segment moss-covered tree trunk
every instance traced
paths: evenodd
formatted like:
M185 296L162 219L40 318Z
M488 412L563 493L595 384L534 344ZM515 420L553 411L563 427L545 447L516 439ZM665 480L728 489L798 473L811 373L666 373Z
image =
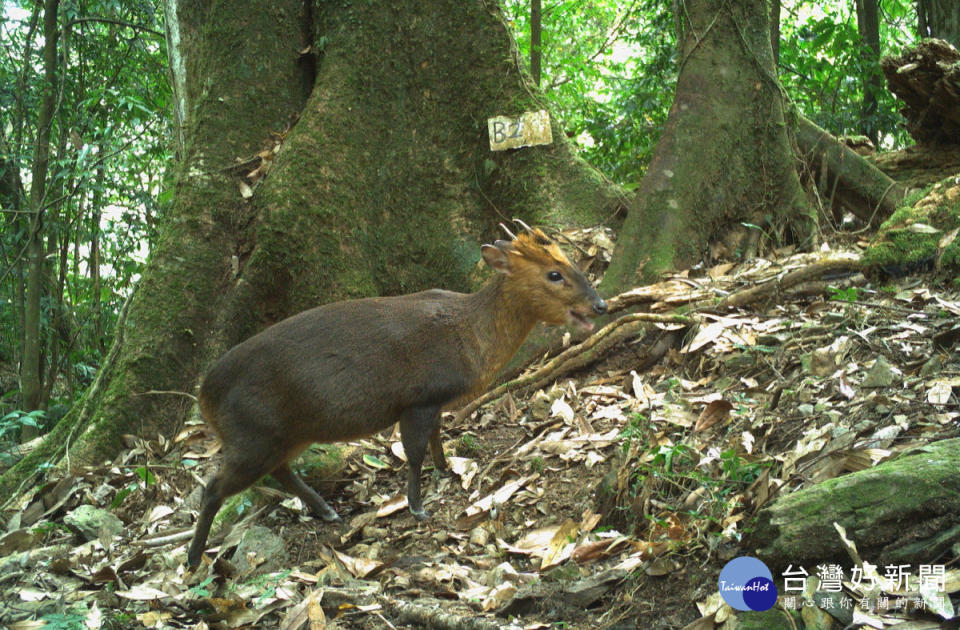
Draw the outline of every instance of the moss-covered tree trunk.
M536 92L519 72L511 37L495 4L471 0L384 3L284 0L268 3L245 0L190 2L168 0L167 13L179 138L175 203L164 215L159 238L130 307L122 335L86 399L61 422L43 448L3 478L0 487L10 490L41 460L55 458L68 445L71 465L108 459L119 447L121 434L171 435L192 404L189 397L204 366L229 346L273 322L319 303L361 295L402 293L433 286L468 290L482 241L496 238L496 223L518 216L532 224L559 225L596 223L618 211L619 192L575 156L556 125L553 145L491 153L486 133L487 117L544 108ZM246 176L264 161L256 155L269 148L269 172L247 197L240 193Z
M743 222L763 226L768 233L780 234L785 226L803 235L811 229L813 215L800 185L794 156L785 121L782 96L774 69L765 1L729 2L725 0L682 0L678 5L681 24L679 74L675 97L662 135L619 236L615 252L603 286L609 293L631 287L643 280L652 280L662 271L700 261L710 241Z

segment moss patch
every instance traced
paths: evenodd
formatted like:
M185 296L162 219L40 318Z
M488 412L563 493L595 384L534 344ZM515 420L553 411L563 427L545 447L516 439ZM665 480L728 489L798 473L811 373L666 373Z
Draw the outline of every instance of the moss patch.
M302 473L304 477L311 479L329 480L334 478L344 471L348 457L356 451L356 447L346 444L313 444L306 450L294 464L294 468Z
M960 271L960 246L953 232L960 227L960 178L955 176L947 178L920 192L909 195L902 206L895 211L888 220L883 223L863 256L864 266L889 273L899 273L913 269L920 265L934 267L948 277L955 277Z

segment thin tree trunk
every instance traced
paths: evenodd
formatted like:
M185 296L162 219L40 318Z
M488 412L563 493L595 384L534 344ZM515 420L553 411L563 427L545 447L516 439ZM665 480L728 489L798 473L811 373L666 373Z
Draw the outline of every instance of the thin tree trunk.
M41 338L41 303L44 290L45 267L44 220L45 188L49 161L50 137L56 94L58 25L57 20L59 0L45 0L44 7L43 48L44 90L37 122L38 131L31 175L30 202L31 218L28 237L24 319L24 347L21 372L22 409L29 411L39 408L42 392L41 354L43 346Z
M102 213L102 193L105 176L105 170L102 160L96 172L91 205L91 216L89 220L89 237L88 272L90 277L92 289L92 313L95 342L98 346L99 353L102 357L106 352L106 343L104 332L101 299L102 284L100 267L101 263L100 242L101 238L100 225ZM101 144L98 149L98 156L103 156L106 148Z
M777 67L779 63L780 45L780 24L781 0L770 0L770 35L773 57L774 67Z
M16 96L9 121L13 130L0 130L1 151L8 156L14 156L13 147L21 146L26 125L25 117L28 106L24 99L28 70L32 69L32 59L38 27L43 9L41 4L35 2L24 41L19 73L13 92ZM23 243L18 243L13 258L7 261L11 271L3 270L7 277L11 278L15 297L14 310L16 322L13 345L17 362L22 366L26 331L26 286L25 279L26 265L25 254L29 241L25 239ZM31 219L27 214L29 201L19 171L13 161L3 163L4 172L2 191L6 204L16 212L3 218L10 221L12 234L28 234Z
M862 41L861 53L863 72L861 77L862 83L862 101L860 117L860 132L869 138L875 146L879 146L878 124L876 120L878 104L878 95L882 87L882 75L879 68L880 50L879 17L877 0L856 0L856 4L858 23L858 30Z
M539 87L541 84L541 53L542 17L542 9L541 0L531 0L531 12L530 23L531 33L530 56L530 70L534 83Z
M917 0L918 33L921 38L935 37L949 42L960 51L960 4L955 0Z
M23 344L23 309L24 305L23 276L23 259L15 249L10 256L6 255L0 261L0 284L9 284L9 295L13 296L13 315L14 325L4 330L3 334L8 340L8 347L15 349L15 359L19 362L18 353L22 352ZM0 205L13 211L9 214L5 213L0 214L0 228L8 234L16 234L21 232L23 223L24 193L20 176L12 160L0 156ZM0 130L0 153L12 156L4 131Z
M75 173L67 179L59 176L53 176L47 186L46 197L54 200L44 212L44 221L53 228L47 230L46 278L45 282L48 307L48 324L41 368L47 372L41 380L40 408L47 409L52 392L61 369L61 358L67 355L71 335L64 305L68 268L69 248L75 224L68 215L71 202L67 191L74 190ZM56 163L66 164L68 157L68 132L63 122L62 110L57 107L54 115L58 120L55 157ZM71 36L70 28L66 27L59 33L58 50L58 62L64 69L69 67ZM66 73L60 72L57 94L62 94Z

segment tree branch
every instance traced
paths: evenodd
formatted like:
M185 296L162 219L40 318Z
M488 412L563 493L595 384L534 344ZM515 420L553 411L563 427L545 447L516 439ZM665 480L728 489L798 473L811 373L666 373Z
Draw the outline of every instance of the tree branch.
M88 17L76 18L67 23L65 29L76 24L88 22L95 22L111 24L123 26L147 33L160 38L165 38L164 34L151 28L126 21L109 18L92 16L94 17Z

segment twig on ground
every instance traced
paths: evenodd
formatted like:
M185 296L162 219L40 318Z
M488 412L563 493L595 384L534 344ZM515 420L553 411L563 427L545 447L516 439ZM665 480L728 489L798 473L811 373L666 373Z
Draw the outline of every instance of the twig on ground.
M664 315L645 313L635 313L622 316L609 324L579 344L569 348L535 371L521 376L499 386L476 399L458 411L451 426L457 426L481 406L511 391L530 389L539 387L567 373L592 363L615 344L643 333L650 322L689 324L695 323L696 318L682 315Z

